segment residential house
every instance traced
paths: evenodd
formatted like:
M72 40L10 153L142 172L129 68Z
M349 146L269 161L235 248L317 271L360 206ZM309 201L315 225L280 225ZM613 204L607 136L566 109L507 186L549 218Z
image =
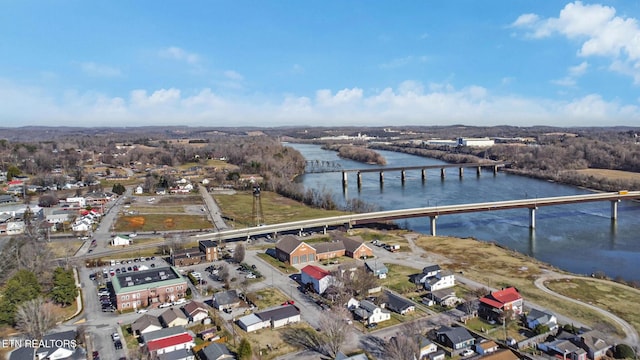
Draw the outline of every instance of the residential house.
M278 306L258 312L255 314L264 321L268 321L273 329L278 328L289 324L296 323L301 321L300 311L297 307L293 305L288 304L286 305Z
M184 305L183 309L185 313L188 317L191 322L200 322L209 316L208 308L202 303L197 301L191 301L185 305Z
M203 348L198 352L198 356L200 360L225 360L229 359L230 360L237 358L233 355L232 355L228 348L224 344L218 343L212 343Z
M25 225L24 221L8 221L6 224L6 231L5 231L7 235L16 235L23 234L25 230Z
M463 302L463 299L457 297L454 289L444 289L430 292L425 296L429 299L433 300L435 303L444 307L451 307L455 306L459 303Z
M0 204L6 204L16 202L16 198L14 195L8 194L4 194L0 195Z
M385 291L386 301L386 308L402 315L415 311L415 304L408 299L401 296L390 291Z
M240 307L241 301L236 290L227 290L229 291L218 292L213 295L213 307L221 311L227 309L235 308Z
M152 358L156 357L162 354L169 353L186 349L191 349L195 344L192 336L181 326L177 326L148 333L143 336L146 349ZM169 329L178 329L174 332L164 332Z
M175 308L169 308L162 313L159 317L160 321L164 327L185 326L188 324L188 319L184 312L179 309Z
M444 350L437 350L436 352L428 354L428 360L445 360L446 354Z
M203 240L199 241L199 250L205 254L205 260L211 262L211 261L215 261L219 259L219 251L217 242L210 240Z
M138 185L135 189L135 194L138 195L143 194L144 190L142 186L140 185Z
M419 355L418 359L421 360L428 358L428 355L434 353L438 351L438 348L436 344L426 337L422 336L420 336L418 344L419 346Z
M313 247L297 239L296 236L288 235L283 237L276 244L276 258L281 261L293 265L303 264L315 261L316 251Z
M479 313L482 316L488 319L500 320L500 318L504 312L510 312L512 317L515 317L522 314L523 308L523 300L521 296L514 287L510 287L497 291L495 291L479 299L480 304Z
M122 235L116 235L111 241L111 245L114 246L126 246L131 245L132 240L128 237L130 236Z
M174 351L161 353L156 355L156 360L195 360L195 356L190 348L185 348L183 349L179 349Z
M329 285L331 285L335 278L327 271L317 266L312 265L308 265L301 269L301 283L308 286L312 286L316 293L321 294L326 290Z
M487 340L475 344L475 350L478 354L483 355L485 355L497 351L499 348L498 344L494 342L496 341L491 340Z
M55 212L51 214L46 216L46 221L52 224L61 224L65 222L67 222L71 220L68 212Z
M429 265L424 267L421 274L427 278L431 277L435 277L441 270L440 266L437 264L432 264L434 265Z
M72 225L72 230L75 232L83 232L81 233L89 232L92 228L93 221L89 219L83 218L76 220Z
M509 349L500 349L498 350L490 353L483 356L482 359L485 360L519 360L520 358L518 355Z
M68 330L70 331L59 332L43 336L40 340L43 345L38 347L35 352L35 359L78 359L82 358L81 349L76 346L75 347L77 334L75 330Z
M391 316L390 312L384 310L377 306L373 303L367 300L363 300L359 302L358 307L353 310L355 316L369 324L377 323L389 320Z
M608 343L605 339L605 335L596 330L592 330L581 334L577 336L576 344L586 351L589 359L593 360L597 360L601 359L605 357L608 350L612 348L612 344Z
M527 327L533 330L539 325L543 325L548 327L550 331L554 331L558 328L557 319L554 314L536 309L532 309L526 316Z
M557 358L561 358L564 360L587 360L587 352L583 349L577 346L567 339L557 339L549 342L540 343L537 345L538 349L547 353Z
M388 273L388 269L383 262L376 260L368 260L370 261L365 261L365 266L367 270L371 272L376 276L381 279L387 278L386 277Z
M450 288L455 286L455 276L452 272L448 270L444 270L437 273L437 275L432 277L426 278L424 282L424 286L426 290L431 291L435 291Z
M248 332L256 331L265 328L278 328L293 323L300 322L300 310L293 305L288 304L286 305L278 306L255 313L244 316L238 319L237 323L239 327Z
M474 345L475 343L475 339L469 332L466 328L462 327L453 327L443 326L436 330L436 340L445 346L450 348L455 351L465 349Z
M154 331L159 330L163 328L161 324L159 319L155 316L153 316L148 314L144 314L134 321L131 325L131 331L134 336L138 336Z

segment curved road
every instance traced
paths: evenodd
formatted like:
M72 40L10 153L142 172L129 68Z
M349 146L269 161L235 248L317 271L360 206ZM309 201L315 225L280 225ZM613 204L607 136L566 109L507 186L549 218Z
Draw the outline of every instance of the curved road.
M610 312L590 304L562 295L551 290L544 285L544 282L549 280L570 279L584 279L584 277L570 275L566 275L553 272L547 272L546 274L536 279L534 283L536 287L548 294L586 307L595 311L609 318L619 326L622 328L626 335L625 342L633 346L640 344L640 337L636 329L627 322L614 314ZM591 281L598 281L610 284L610 282L604 280L588 278Z

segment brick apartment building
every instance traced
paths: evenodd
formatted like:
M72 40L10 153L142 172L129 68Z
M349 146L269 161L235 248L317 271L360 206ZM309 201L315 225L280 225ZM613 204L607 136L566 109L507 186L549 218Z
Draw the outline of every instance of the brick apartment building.
M188 287L187 281L181 276L175 268L171 267L164 267L134 272L129 272L117 275L112 279L112 283L116 298L116 305L118 310L129 310L135 308L143 308L153 304L157 304L174 301L181 298L184 298Z

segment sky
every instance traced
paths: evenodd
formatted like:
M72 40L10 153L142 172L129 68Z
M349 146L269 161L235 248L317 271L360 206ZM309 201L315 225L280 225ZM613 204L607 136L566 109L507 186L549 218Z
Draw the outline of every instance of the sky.
M461 124L473 126L513 125L518 126L640 126L640 2L634 0L588 1L461 0L453 1L408 0L404 1L339 0L305 1L281 0L104 1L68 0L6 0L0 12L0 127L41 126L162 126L177 125L218 127L233 126L363 126L444 125Z

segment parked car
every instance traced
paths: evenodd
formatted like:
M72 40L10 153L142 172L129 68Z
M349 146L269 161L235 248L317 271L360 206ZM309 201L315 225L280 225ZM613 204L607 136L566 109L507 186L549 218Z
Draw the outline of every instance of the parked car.
M369 329L373 329L376 328L378 324L376 323L370 323L365 326Z
M476 353L472 350L470 349L466 349L462 351L461 354L462 357L467 357L475 354Z
M148 312L148 309L138 309L137 312L139 314L145 313Z

